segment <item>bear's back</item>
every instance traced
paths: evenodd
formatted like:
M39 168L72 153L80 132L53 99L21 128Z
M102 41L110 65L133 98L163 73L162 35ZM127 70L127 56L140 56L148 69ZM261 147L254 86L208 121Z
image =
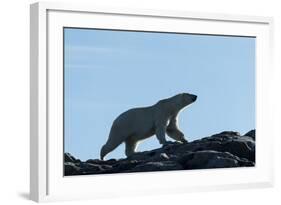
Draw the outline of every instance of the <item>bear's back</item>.
M150 107L145 107L133 108L126 111L122 113L114 120L113 124L120 125L126 124L127 126L131 126L136 124L137 123L143 123L149 120L153 117L153 114L154 110L152 106L148 106Z

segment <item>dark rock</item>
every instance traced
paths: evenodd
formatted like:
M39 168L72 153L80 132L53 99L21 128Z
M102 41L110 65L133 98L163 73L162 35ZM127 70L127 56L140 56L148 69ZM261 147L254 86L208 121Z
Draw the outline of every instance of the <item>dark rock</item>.
M85 162L87 163L95 164L106 165L112 165L116 163L118 161L116 159L104 160L94 159L90 159Z
M256 131L254 130L252 130L248 132L243 136L246 136L251 137L254 141L255 139Z
M113 167L113 170L115 173L118 172L116 173L120 172L120 173L124 172L128 172L132 169L136 167L138 165L144 162L140 160L124 160L117 164Z
M128 157L127 160L134 160L143 161L155 155L157 151L155 150L153 151L137 152L134 154Z
M231 153L239 157L245 158L252 161L255 161L255 148L254 150L255 145L250 142L242 141L235 140L235 141L223 143L221 149L219 150L226 152L226 151Z
M178 163L173 161L163 161L161 162L148 162L144 164L139 165L129 171L132 172L140 172L157 171L161 171L176 170L180 170L184 168Z
M127 159L132 160L138 160L145 161L149 159L151 161L160 161L169 159L168 154L166 153L170 153L165 150L168 148L166 148L161 149L156 149L151 151L139 152L136 153L127 158ZM164 151L162 150L164 149Z
M239 132L229 131L225 131L218 134L213 135L215 136L240 136L240 133Z
M81 172L80 168L75 165L74 163L70 162L65 162L64 165L64 174L65 176L74 175L80 174Z
M174 142L150 151L138 152L127 158L117 160L113 159L108 160L90 159L85 162L82 162L68 153L64 154L65 163L64 164L65 175L105 174L114 173L144 172L151 171L181 170L218 168L241 167L255 166L255 130L253 130L242 136L237 132L227 131L187 143L182 143Z
M168 155L165 153L160 153L160 156L159 154L160 159L167 160L169 160L170 159Z
M76 160L75 156L74 158L70 153L64 153L64 162L73 162L73 164Z
M200 169L215 168L219 168L238 167L239 165L239 158L227 152L219 152L211 150L205 150L207 151L202 151L194 152L184 155L179 161L179 162L184 168L185 169Z
M178 152L181 151L185 152L186 151L194 151L213 150L223 152L228 152L233 154L239 157L246 158L252 161L255 161L255 143L252 138L244 136L240 136L239 133L235 132L222 132L221 134L217 134L210 137L207 137L200 140L197 140L191 143L187 146L184 146L179 149Z
M81 163L81 164L80 168L84 171L102 171L105 165L106 166L109 168L111 168L111 166L109 165L91 164L93 163L91 163Z

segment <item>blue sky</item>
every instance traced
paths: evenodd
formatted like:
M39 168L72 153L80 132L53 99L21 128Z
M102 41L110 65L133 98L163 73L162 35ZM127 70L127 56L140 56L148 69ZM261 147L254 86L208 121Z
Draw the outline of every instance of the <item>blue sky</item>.
M82 160L98 158L101 146L106 142L113 120L121 113L131 108L151 105L162 99L184 92L195 94L199 97L196 102L182 112L179 117L179 125L188 140L191 141L227 130L237 131L243 134L250 130L255 128L255 38L245 37L218 36L165 33L137 32L87 29L78 29L64 28L64 35L64 127L65 151ZM141 143L138 147L138 151L148 150L160 147L155 135ZM124 143L115 150L105 158L124 158Z

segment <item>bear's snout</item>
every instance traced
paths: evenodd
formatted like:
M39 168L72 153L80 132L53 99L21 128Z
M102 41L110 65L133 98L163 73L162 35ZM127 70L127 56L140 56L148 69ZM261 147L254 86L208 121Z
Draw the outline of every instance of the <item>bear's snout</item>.
M192 95L192 98L193 102L196 101L197 97L196 95Z

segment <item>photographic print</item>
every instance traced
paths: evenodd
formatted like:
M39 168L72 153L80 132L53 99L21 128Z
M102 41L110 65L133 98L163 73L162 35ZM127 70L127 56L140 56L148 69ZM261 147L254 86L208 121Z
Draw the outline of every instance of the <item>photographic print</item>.
M64 176L164 171L187 170L218 168L255 167L255 52L256 38L249 36L208 35L188 33L158 32L65 27L63 33L64 64L63 73L63 118L64 158Z

